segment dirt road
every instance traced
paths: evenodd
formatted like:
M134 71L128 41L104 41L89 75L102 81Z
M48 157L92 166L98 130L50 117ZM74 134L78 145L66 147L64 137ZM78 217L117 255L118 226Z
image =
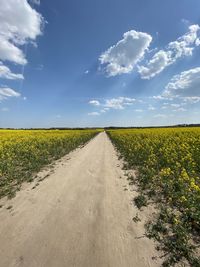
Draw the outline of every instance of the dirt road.
M105 133L101 133L84 147L71 153L58 162L53 173L33 189L32 184L19 192L15 198L6 203L0 210L0 267L7 267L15 266L38 267L133 267L160 266L159 262L151 259L155 255L154 244L144 236L143 222L134 223L132 219L138 210L130 203L134 193L129 190L124 191L128 183L120 167L114 148Z

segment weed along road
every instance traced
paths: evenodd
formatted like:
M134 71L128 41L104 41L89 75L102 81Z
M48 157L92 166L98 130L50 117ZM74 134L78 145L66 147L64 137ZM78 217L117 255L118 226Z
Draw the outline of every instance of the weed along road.
M15 198L7 201L0 210L0 267L7 267L21 266L32 267L135 267L160 266L160 262L152 259L156 253L152 241L144 237L144 228L142 223L135 224L132 219L136 213L136 209L131 203L134 193L123 188L129 184L121 169L113 146L104 132L99 134L86 145L70 153L57 162L53 171L37 186L29 184L20 190Z

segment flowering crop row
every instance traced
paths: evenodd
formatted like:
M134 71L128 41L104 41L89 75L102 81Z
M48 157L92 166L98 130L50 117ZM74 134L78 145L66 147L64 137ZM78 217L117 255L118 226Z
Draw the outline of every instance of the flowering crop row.
M53 160L61 157L80 145L84 144L95 135L99 131L93 130L0 130L0 197L7 195L11 197L20 187L22 182L32 180L33 174L41 169L42 166L49 163Z
M200 240L200 128L161 128L159 129L140 129L112 130L108 131L110 138L124 158L128 168L137 168L139 173L137 179L141 196L137 200L141 200L145 203L144 198L153 199L159 207L159 212L157 218L152 222L147 225L147 232L149 236L154 238L160 242L160 247L169 255L162 266L173 266L178 262L186 259L191 266L200 266L200 261L196 253L195 249Z

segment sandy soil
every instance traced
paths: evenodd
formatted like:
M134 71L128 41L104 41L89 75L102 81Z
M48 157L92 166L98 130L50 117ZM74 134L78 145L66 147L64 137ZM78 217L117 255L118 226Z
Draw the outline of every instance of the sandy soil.
M155 244L144 236L144 222L152 212L148 209L141 213L142 222L134 223L132 219L138 212L132 203L133 195L137 193L128 186L127 177L121 169L115 150L105 133L101 133L82 148L74 151L57 162L54 172L50 171L47 175L45 170L39 177L49 176L34 187L32 183L19 192L14 199L2 202L4 206L0 209L0 267L7 267L15 266L38 267L132 267L161 266L160 259L153 259L157 254L154 248Z

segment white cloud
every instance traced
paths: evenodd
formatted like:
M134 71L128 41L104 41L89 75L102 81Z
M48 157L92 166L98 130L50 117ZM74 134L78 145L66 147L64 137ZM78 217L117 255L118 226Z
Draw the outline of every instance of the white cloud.
M154 99L157 100L166 100L166 98L161 95L159 95L155 96L149 97Z
M162 71L168 66L174 63L180 58L184 56L191 56L195 47L199 45L200 45L200 41L198 35L200 29L199 25L193 25L189 26L189 31L185 34L177 39L176 41L170 42L167 46L165 50L161 50L154 54L153 58L147 62L146 66L139 66L138 69L142 79L149 79L155 76Z
M89 115L99 115L108 111L112 109L117 110L121 110L125 108L127 106L131 106L136 100L135 98L123 97L118 97L116 98L104 99L104 101L100 102L97 100L90 100L88 103L97 107L99 107L99 111L97 112L91 112L87 114Z
M168 51L160 50L154 55L152 59L148 62L146 66L138 66L138 71L140 74L142 79L149 79L155 76L159 73L167 66L170 64L171 64L171 53Z
M124 109L123 104L123 100L117 99L118 98L114 98L112 99L107 99L105 104L105 108L106 107L113 109Z
M195 42L196 46L200 46L200 39L198 37Z
M118 97L118 98L107 99L105 102L104 106L105 108L114 109L124 109L124 106L129 105L131 105L137 100L133 98L122 97Z
M98 112L91 112L87 114L90 116L97 116L101 114Z
M22 50L21 50L16 46L0 34L0 59L4 61L5 60L6 60L19 64L24 65L28 62L27 61L24 54L23 54Z
M19 97L20 95L21 94L12 89L7 87L3 88L0 88L0 101L3 100L7 99L11 97Z
M20 79L24 79L23 75L21 74L16 74L11 72L11 70L0 61L0 78L15 80Z
M30 0L30 3L38 5L40 5L40 0Z
M89 70L87 70L83 73L88 74L89 74Z
M169 43L168 48L173 52L172 55L172 61L176 61L176 59L181 57L184 56L188 56L192 55L196 41L198 37L198 35L197 34L200 29L199 25L193 25L189 26L189 32L177 39L176 41Z
M176 112L174 111L186 111L186 109L182 106L186 106L186 103L184 101L179 102L181 103L162 103L161 109L164 110L168 109L168 110ZM180 101L180 99L178 100Z
M90 104L95 106L99 106L100 104L101 103L97 100L90 100L89 103Z
M143 110L141 109L137 109L134 111L139 112L143 112Z
M193 69L192 69L182 72L178 75L175 75L167 85L163 94L164 97L179 97L186 98L195 97L200 97L200 67L198 67Z
M165 100L172 101L173 99L173 98L168 96L168 98L165 94L165 96L161 95L159 95L155 96L149 97L155 100L164 100L167 101Z
M99 57L100 63L106 66L103 67L108 75L109 76L114 76L125 73L130 73L138 62L142 59L152 40L152 36L148 34L143 32L138 32L134 30L132 30L127 32L123 34L123 39L118 42L117 44L112 46Z
M41 29L43 24L43 19L41 15L32 8L26 0L1 0L0 17L0 60L7 60L15 63L25 65L27 61L23 52L21 49L21 45L27 44L30 40L32 42L36 40L37 36L43 34Z

